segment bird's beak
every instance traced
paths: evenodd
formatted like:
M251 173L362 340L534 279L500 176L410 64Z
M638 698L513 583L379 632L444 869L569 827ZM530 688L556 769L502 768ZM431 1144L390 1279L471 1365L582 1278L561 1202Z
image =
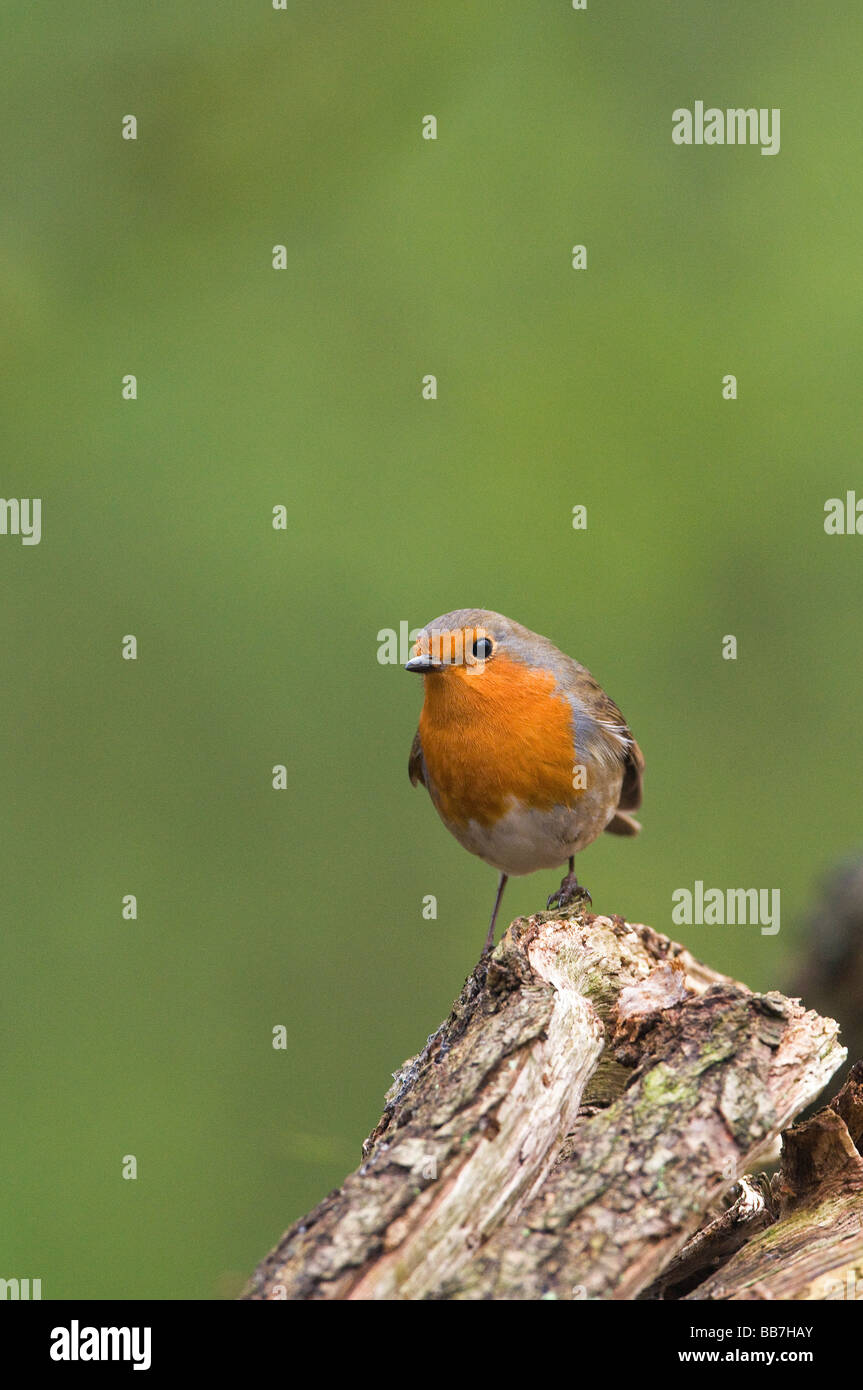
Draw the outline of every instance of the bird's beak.
M405 666L405 670L411 672L426 673L430 671L438 670L442 669L444 663L434 660L428 653L413 657Z

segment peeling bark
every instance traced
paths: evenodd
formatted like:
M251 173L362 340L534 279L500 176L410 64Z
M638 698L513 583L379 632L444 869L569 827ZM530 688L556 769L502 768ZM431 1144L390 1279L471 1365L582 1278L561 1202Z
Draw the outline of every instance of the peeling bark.
M336 1192L289 1230L256 1272L244 1297L254 1299L437 1299L632 1298L653 1288L702 1226L715 1220L720 1199L822 1088L843 1059L836 1025L776 993L759 995L715 972L651 928L608 917L560 912L514 921L495 952L476 966L448 1017L419 1054L397 1071L381 1120L363 1148L364 1161Z

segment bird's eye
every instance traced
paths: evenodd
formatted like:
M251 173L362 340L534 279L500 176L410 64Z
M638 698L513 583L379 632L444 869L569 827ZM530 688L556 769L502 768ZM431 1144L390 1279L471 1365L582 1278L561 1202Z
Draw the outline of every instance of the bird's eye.
M474 642L472 650L474 657L480 660L484 660L491 656L493 648L493 643L486 637L481 637Z

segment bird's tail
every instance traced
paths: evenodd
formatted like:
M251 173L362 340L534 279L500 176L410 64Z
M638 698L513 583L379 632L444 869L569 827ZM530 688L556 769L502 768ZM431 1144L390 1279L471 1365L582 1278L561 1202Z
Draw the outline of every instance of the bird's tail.
M612 834L629 837L637 835L642 828L640 822L628 813L618 810L606 826L605 831Z

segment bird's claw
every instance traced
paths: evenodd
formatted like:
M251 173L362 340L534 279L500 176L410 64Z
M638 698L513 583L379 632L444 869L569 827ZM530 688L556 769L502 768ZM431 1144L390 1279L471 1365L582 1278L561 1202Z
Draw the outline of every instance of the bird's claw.
M571 873L565 876L557 890L548 897L547 908L560 910L577 902L587 903L592 906L592 900L588 890L579 884L575 874Z

